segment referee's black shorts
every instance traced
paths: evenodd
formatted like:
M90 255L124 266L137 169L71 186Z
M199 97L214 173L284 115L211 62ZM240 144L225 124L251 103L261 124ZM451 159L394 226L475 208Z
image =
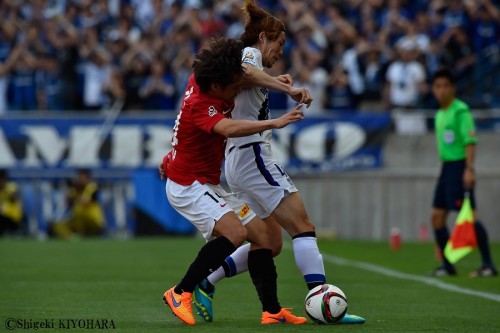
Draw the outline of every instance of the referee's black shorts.
M433 202L433 208L449 210L460 210L463 201L465 189L463 183L463 177L466 164L465 160L459 160L461 161L445 162L442 165L441 172L435 188ZM474 190L470 188L470 195L472 208L475 208L475 203Z

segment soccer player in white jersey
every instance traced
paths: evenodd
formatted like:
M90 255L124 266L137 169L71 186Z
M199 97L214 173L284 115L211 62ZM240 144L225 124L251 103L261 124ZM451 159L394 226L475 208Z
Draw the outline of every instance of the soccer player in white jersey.
M202 49L195 57L193 64L194 74L190 77L181 109L176 120L172 142L172 151L163 162L160 171L163 176L167 176L166 193L172 206L198 228L207 241L198 254L179 283L166 291L162 297L175 315L188 325L194 325L195 321L191 306L192 293L196 285L206 277L210 271L220 267L225 258L247 239L252 247L248 253L248 268L262 305L262 324L304 324L307 318L294 316L290 311L279 304L277 294L277 276L273 258L267 224L255 215L246 204L225 191L220 185L220 176L227 137L248 135L272 128L281 128L289 124L303 119L303 113L297 107L282 117L264 122L230 119L235 97L239 91L242 78L246 76L241 61L243 46L242 41L214 39L207 48Z
M299 192L290 178L272 155L270 143L271 130L266 130L259 133L243 137L230 138L227 145L225 166L226 178L231 190L236 197L249 205L256 214L267 222L272 234L273 254L277 255L281 252L282 242L281 226L285 229L292 238L295 261L304 278L309 290L326 282L323 260L318 248L314 225L309 219ZM285 42L285 28L283 23L260 8L251 0L245 0L244 7L248 17L241 39L246 47L243 52L243 63L247 70L270 68L282 54L282 50ZM195 288L193 300L197 311L207 321L213 321L212 303L215 284L223 278L245 272L248 268L248 258L249 244L240 247L226 259L223 265ZM266 88L252 87L240 92L236 98L232 115L233 119L257 120L262 121L270 119L268 104L268 92ZM365 318L347 314L339 323L348 324L361 324L365 322ZM311 99L302 101L310 104Z

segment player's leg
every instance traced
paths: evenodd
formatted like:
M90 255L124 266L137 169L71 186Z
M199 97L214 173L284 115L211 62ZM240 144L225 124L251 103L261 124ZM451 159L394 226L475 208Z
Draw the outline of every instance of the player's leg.
M315 228L308 216L300 195L297 191L283 198L279 204L274 210L271 215L291 236L296 264L303 276L309 290L318 285L325 283L326 279L322 256L319 251L315 232Z
M209 187L196 182L190 186L182 186L168 180L166 187L167 195L172 206L198 228L208 241L200 250L184 276L178 284L164 293L164 299L177 317L192 326L195 322L191 309L192 294L197 284L201 281L213 270L217 269L228 255L232 253L237 247L243 243L246 237L246 230L242 225L236 214L229 208L219 194ZM217 236L214 240L212 236Z
M241 246L229 256L224 261L221 266L198 284L195 288L193 302L197 312L204 320L209 322L213 321L213 300L215 292L215 286L218 282L226 277L231 277L244 272L248 271L248 255L251 244L249 243ZM250 208L250 207L232 195L226 194L224 198L228 205L238 216L242 224L245 225L255 217L255 213Z
M195 322L191 309L192 295L196 285L206 277L210 271L216 269L227 256L229 254L236 249L236 246L242 243L247 232L242 227L234 213L229 212L215 223L214 233L220 236L206 243L200 250L184 276L178 284L165 292L164 299L171 308L175 315L188 324L193 325ZM185 307L180 308L181 304Z
M194 299L193 299L196 311L205 321L213 321L213 300L215 292L215 286L218 282L226 277L231 277L244 272L248 271L248 255L250 250L251 244L249 243L241 246L229 256L224 261L221 266L198 284L194 291ZM239 217L242 223L245 225L255 216L255 213L251 211L250 207L238 199L233 196L229 196L224 198L229 204L233 210Z
M296 264L302 274L307 285L310 290L316 286L326 283L326 279L323 260L318 248L314 225L309 218L299 192L293 192L283 198L271 214L270 218L279 223L291 236ZM350 314L345 314L343 318L336 323L339 324L361 324L365 323L365 319L359 316Z
M272 241L271 228L261 219L256 217L245 226L248 232L247 238L251 245L248 255L248 268L253 283L256 289L261 302L263 311L261 323L266 324L286 323L293 324L304 324L307 318L301 317L297 317L290 313L287 309L283 309L279 303L277 293L277 275L276 268L274 264L273 255L271 248Z

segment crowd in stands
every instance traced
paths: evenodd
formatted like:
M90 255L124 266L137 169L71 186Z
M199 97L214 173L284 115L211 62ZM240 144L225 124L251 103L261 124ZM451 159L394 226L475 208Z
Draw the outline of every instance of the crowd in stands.
M209 37L219 35L237 39L242 32L245 18L241 10L242 0L1 0L0 5L0 113L16 110L97 110L110 107L116 100L124 101L124 110L176 110L191 70L191 58ZM394 107L408 108L425 106L429 79L440 66L450 66L464 87L480 73L483 84L491 71L483 64L499 62L500 26L499 0L257 0L258 4L282 20L287 27L287 41L282 59L270 70L271 74L291 73L296 84L310 88L316 101L309 112L320 113L326 110L357 110L370 101L378 103L381 110L388 110ZM286 109L290 102L284 95L273 93L269 105L275 109Z

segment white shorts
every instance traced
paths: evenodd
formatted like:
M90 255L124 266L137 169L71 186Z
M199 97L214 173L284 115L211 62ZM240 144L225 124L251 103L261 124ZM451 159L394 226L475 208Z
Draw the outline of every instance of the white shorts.
M184 217L192 223L202 234L207 241L213 239L212 233L216 222L228 212L235 212L244 226L246 224L255 217L255 213L244 203L231 194L227 193L220 185L202 184L197 181L188 186L179 185L167 178L166 189L166 193L171 206Z
M229 150L226 156L225 167L225 172L226 178L231 190L236 197L249 205L252 210L261 218L266 218L275 210L283 198L294 192L298 191L293 182L286 173L281 165L273 158L270 143L259 142L239 147L235 147Z

